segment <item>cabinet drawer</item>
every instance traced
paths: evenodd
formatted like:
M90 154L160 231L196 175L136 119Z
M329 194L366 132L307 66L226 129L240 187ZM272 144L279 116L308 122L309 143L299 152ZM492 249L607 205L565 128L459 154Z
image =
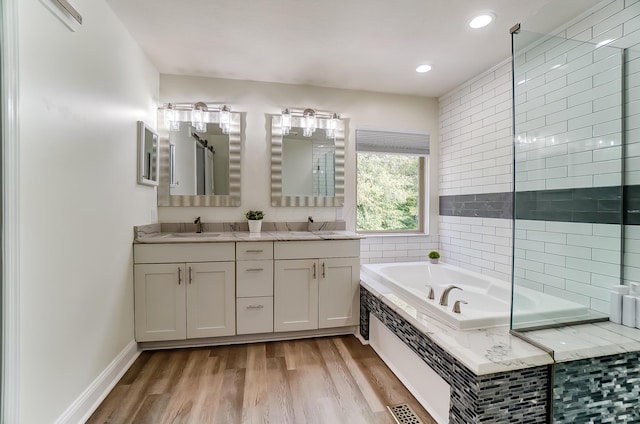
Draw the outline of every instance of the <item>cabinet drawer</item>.
M274 259L302 259L344 257L358 257L360 253L360 240L336 240L334 241L326 240L320 241L293 241L275 242L274 247Z
M273 242L237 242L236 245L236 254L237 260L254 260L273 259Z
M251 297L249 298L241 298L237 299L237 334L273 333L273 297Z
M235 247L233 242L222 242L220 243L187 243L165 244L134 244L134 263L164 263L197 262L235 261Z
M236 295L238 298L262 296L273 296L273 260L258 260L256 261L237 261L237 272Z

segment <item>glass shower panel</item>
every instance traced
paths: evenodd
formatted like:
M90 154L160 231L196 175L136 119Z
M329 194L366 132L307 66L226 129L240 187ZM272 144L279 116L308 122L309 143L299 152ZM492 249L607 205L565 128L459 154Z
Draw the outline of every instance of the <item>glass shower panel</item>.
M620 284L622 220L623 122L623 50L610 46L521 31L513 35L514 126L514 240L512 328L518 330L585 321L608 317L610 287Z

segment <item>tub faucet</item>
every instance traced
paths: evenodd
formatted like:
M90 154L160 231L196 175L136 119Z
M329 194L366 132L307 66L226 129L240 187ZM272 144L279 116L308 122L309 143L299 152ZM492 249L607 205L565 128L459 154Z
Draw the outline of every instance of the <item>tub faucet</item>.
M310 225L314 223L313 217L312 216L308 216L307 227L307 231L311 231L312 225Z
M199 216L194 220L194 224L196 224L196 233L202 233L203 231L203 225L201 221L201 217Z
M439 305L443 306L447 306L448 304L448 299L450 291L454 289L457 289L464 290L454 285L449 285L443 292L440 298Z
M429 285L427 285L425 286L429 288L428 296L427 296L429 300L434 300L435 297L433 287Z

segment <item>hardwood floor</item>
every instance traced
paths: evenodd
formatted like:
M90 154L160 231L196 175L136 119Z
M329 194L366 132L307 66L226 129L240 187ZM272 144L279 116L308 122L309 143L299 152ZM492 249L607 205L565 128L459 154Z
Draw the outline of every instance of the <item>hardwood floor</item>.
M436 424L369 346L364 346L353 336L334 337L214 347L151 351L144 351L86 423L116 424L205 423L337 424L396 423L385 406L407 402L425 424Z

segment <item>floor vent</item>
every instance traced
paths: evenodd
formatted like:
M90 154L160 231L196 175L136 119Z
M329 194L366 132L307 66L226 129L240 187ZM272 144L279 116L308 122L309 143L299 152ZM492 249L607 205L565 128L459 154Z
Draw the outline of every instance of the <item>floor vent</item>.
M422 424L422 422L408 404L400 404L396 405L387 407L391 413L398 424Z

